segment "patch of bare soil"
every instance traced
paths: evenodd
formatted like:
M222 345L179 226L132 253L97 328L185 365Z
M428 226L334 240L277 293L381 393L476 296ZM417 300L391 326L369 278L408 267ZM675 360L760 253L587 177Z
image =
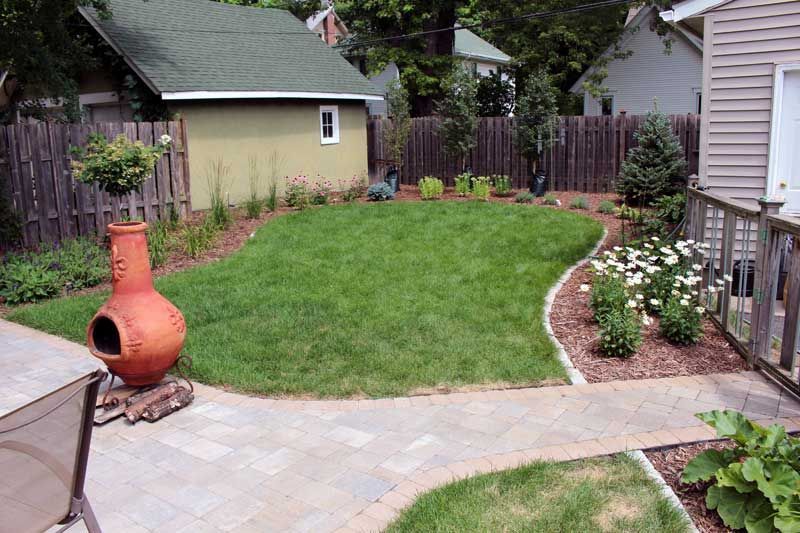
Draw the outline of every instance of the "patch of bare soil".
M706 508L705 501L707 483L685 484L680 482L680 476L686 464L697 455L703 451L711 448L720 449L731 446L730 442L721 441L694 444L659 450L646 451L645 454L656 469L662 476L681 501L698 530L704 533L716 533L732 531L724 525L717 512Z

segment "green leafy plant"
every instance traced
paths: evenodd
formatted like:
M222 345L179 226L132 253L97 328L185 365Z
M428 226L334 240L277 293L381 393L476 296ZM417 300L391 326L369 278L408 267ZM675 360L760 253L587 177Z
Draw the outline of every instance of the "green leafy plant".
M624 307L620 309L615 309L603 316L600 324L601 328L599 334L599 348L605 355L615 357L630 357L637 351L642 342L641 327L641 321L638 315L631 309Z
M472 189L472 193L475 199L479 201L488 201L490 195L491 185L491 181L489 177L485 176L471 177Z
M595 320L599 323L603 322L605 317L615 311L620 311L624 309L629 298L623 281L620 277L604 276L596 276L595 280L591 288L591 294L589 306L592 309Z
M276 212L279 203L278 190L278 182L280 178L280 174L286 162L285 156L281 155L277 150L273 150L267 159L267 165L269 169L269 180L267 188L267 194L265 202L266 207L271 212Z
M440 137L447 153L456 158L459 170L464 167L464 160L469 151L477 145L478 112L477 107L477 82L470 72L462 66L456 66L451 75L445 80L443 89L444 93L443 98L436 103L436 108L440 118L438 129Z
M705 506L718 512L725 525L733 529L745 529L751 533L767 533L775 531L786 533L800 531L800 439L789 436L783 426L775 424L765 428L749 420L739 412L730 410L720 411L715 410L694 415L715 429L718 437L731 439L734 443L734 448L721 450L710 449L703 452L690 461L683 470L681 481L685 483L708 483Z
M49 265L58 271L61 280L66 290L71 291L95 286L109 278L109 266L108 253L105 247L101 247L92 239L81 237L65 240L59 246L52 247L52 261Z
M347 202L352 202L364 196L367 188L365 182L366 180L360 176L354 175L352 178L344 183L342 189L342 199Z
M696 343L702 335L702 316L705 308L693 304L690 294L682 294L668 299L661 310L660 331L663 336L672 342L686 345Z
M585 210L589 209L589 204L588 199L584 196L576 196L570 203L570 208L575 209L580 209Z
M533 203L535 196L534 194L528 191L518 193L515 197L515 203Z
M554 195L550 194L546 194L543 198L542 203L545 205L556 206L561 205L559 201Z
M418 186L422 200L440 199L444 191L444 184L440 179L430 176L425 176L419 181Z
M168 206L168 222L170 229L177 229L180 221L180 210L176 206L174 202Z
M625 204L622 204L618 211L618 217L624 220L628 220L635 224L642 224L644 220L644 217L642 212L629 206Z
M208 214L200 224L192 225L185 225L181 235L184 252L189 256L193 258L198 258L205 252L210 249L214 242L220 228L209 214Z
M247 218L251 219L255 219L259 217L264 207L264 201L261 197L260 193L261 183L261 176L258 167L258 162L255 157L250 156L248 162L248 175L249 193L244 203L245 211Z
M455 190L458 195L462 197L468 195L470 191L471 181L472 175L468 172L460 174L455 177Z
M292 178L287 178L284 196L287 205L297 209L306 209L311 203L311 194L309 180L305 175L299 175Z
M46 299L58 295L64 286L59 278L59 273L46 265L21 261L13 261L4 265L0 274L0 294L9 305L14 305Z
M613 201L606 200L602 200L598 206L597 211L604 214L612 214L616 212L616 206Z
M151 268L155 268L165 264L169 256L170 244L169 226L165 223L157 220L148 226L147 235L147 243Z
M72 173L76 180L85 183L97 183L101 189L114 196L121 196L140 189L145 180L152 174L155 163L167 149L172 140L168 135L162 136L154 146L146 146L140 141L131 142L124 134L118 135L110 144L101 133L93 133L89 136L86 148L72 147L71 151L77 157L71 161Z
M687 199L685 193L679 193L672 195L662 196L653 202L652 206L655 210L655 216L664 223L672 225L678 224L684 218Z
M276 212L278 205L278 200L277 185L276 181L271 180L267 187L267 195L265 199L265 207L271 212Z
M495 175L492 177L494 184L495 190L495 194L500 197L506 197L512 195L512 181L510 177L506 175Z
M329 201L332 190L332 183L328 180L325 179L320 176L317 176L317 180L311 185L310 192L310 201L312 205L326 205Z
M482 76L478 78L476 98L477 96L477 108L479 116L486 117L504 117L509 115L514 106L514 85L509 81L504 79L499 71L486 76Z
M383 138L386 149L392 161L399 171L402 167L403 153L411 128L412 122L408 91L401 80L393 80L387 84L387 94L386 98L389 121L385 125L383 132Z
M515 145L521 154L527 158L529 166L529 173L533 175L540 156L543 150L549 149L557 140L559 122L557 96L552 80L545 69L542 68L527 77L518 93L517 103L514 111L515 115L513 136Z
M221 157L208 163L206 176L210 202L209 216L212 222L220 229L226 228L233 220L226 197L225 190L230 184L230 166L225 164Z
M394 199L394 193L391 187L387 183L381 182L370 186L367 191L367 198L371 201L386 201Z

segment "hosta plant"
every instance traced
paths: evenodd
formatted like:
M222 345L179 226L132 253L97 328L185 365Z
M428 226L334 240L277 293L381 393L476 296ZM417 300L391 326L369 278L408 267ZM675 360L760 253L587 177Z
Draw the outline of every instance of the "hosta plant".
M440 179L430 176L425 176L419 181L418 186L421 196L423 200L438 199L441 197L444 191L444 184Z
M718 437L732 439L734 448L721 450L710 449L698 455L685 466L680 480L685 483L710 482L706 496L706 506L719 514L726 526L735 529L745 529L751 533L768 533L772 532L793 533L800 531L800 439L788 436L784 427L777 424L765 427L752 422L738 411L714 411L695 415L716 430Z

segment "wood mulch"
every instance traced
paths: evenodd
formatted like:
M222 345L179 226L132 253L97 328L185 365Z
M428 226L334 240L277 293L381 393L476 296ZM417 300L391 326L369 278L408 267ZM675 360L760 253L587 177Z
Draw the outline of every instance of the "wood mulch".
M716 511L707 509L705 502L707 483L685 484L680 481L680 476L686 464L702 451L713 448L719 450L732 445L727 441L718 441L693 444L658 450L645 451L646 456L679 498L698 530L703 533L718 533L732 531L724 525Z

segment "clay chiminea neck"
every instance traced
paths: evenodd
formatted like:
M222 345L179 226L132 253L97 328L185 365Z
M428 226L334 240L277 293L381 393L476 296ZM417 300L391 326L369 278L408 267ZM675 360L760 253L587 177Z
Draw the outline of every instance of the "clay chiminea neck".
M111 238L111 263L113 290L111 297L98 311L87 327L87 344L91 353L106 363L110 371L119 376L129 385L140 386L158 383L177 359L183 346L186 333L184 318L180 311L154 289L148 254L146 235L147 224L140 222L111 223L108 228Z

